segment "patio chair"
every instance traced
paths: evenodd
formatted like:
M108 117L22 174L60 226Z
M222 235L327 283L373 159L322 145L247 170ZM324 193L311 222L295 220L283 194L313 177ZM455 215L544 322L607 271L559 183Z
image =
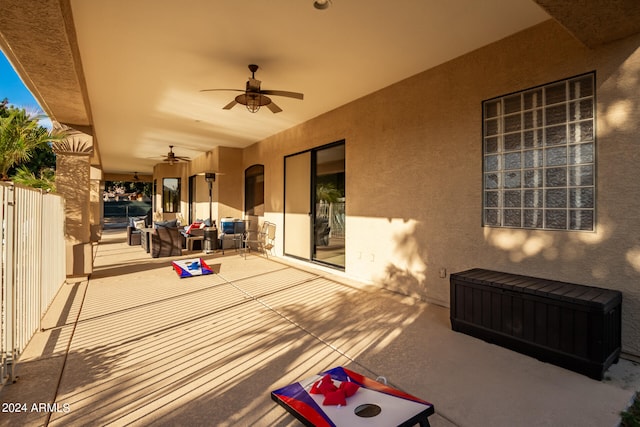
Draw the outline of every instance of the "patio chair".
M127 226L127 242L129 246L136 246L141 245L141 229L145 227L149 227L152 221L151 218L151 213L150 209L146 216L138 217L129 217L129 222Z
M249 230L245 235L244 242L244 254L246 260L247 253L253 248L260 252L264 253L267 259L275 244L276 224L266 221L265 220L260 230Z
M128 225L127 228L127 242L129 246L137 246L141 245L141 235L142 235L141 231L133 226Z
M177 227L165 227L159 226L151 236L151 255L153 258L173 256L178 256L182 255L183 239L182 235Z
M243 240L243 247L246 260L246 255L252 248L262 252L262 248L264 241L264 237L266 234L268 222L264 221L260 229L251 229L246 231Z

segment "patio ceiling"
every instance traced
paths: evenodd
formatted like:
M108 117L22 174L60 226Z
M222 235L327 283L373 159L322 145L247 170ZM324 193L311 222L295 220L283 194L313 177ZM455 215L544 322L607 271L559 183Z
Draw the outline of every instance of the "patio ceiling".
M312 0L240 0L226 1L194 0L187 2L148 0L4 0L0 6L0 45L48 114L57 121L92 134L97 148L93 161L107 173L148 173L173 144L176 155L194 157L217 146L244 147L406 78L546 20L552 15L586 45L595 45L636 32L639 20L635 0L614 2L599 0L580 2L580 11L563 0L465 0L441 2L406 0L388 1L334 0L327 10L315 10ZM221 109L236 96L236 92L199 92L211 88L243 88L250 74L246 66L252 62L261 66L255 77L262 81L262 88L303 92L304 100L272 97L283 111L275 115L265 107L253 115L240 104L229 110ZM608 17L604 24L597 18L603 14Z

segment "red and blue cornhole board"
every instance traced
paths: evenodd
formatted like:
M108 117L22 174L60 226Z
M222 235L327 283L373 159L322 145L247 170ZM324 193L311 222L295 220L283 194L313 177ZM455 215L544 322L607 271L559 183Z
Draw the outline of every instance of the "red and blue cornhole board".
M180 278L190 277L202 275L212 274L213 272L211 268L206 264L202 258L195 258L193 259L189 259L173 261L172 265L174 269Z
M322 373L271 392L271 398L305 425L313 427L365 427L412 426L418 424L422 427L430 426L428 419L435 411L432 404L409 394L371 379L342 367L336 367ZM329 374L335 386L344 381L353 382L360 387L357 392L346 400L346 406L325 406L323 402L324 396L310 392L312 385L327 374ZM370 415L357 415L357 409L374 403L380 411Z

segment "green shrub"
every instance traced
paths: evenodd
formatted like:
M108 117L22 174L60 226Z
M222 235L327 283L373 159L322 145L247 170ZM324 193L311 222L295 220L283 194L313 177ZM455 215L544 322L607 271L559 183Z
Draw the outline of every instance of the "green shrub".
M640 427L640 392L637 392L634 398L634 401L630 407L626 410L621 413L621 427Z

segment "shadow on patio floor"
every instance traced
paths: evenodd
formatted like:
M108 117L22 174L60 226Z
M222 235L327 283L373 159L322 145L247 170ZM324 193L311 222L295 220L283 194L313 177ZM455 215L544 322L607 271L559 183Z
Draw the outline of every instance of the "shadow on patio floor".
M430 418L432 426L615 425L640 379L637 365L624 360L611 368L606 381L600 382L449 330L448 310L366 285L351 286L312 269L307 270L253 255L245 259L235 253L205 256L208 263L218 265L218 274L180 279L171 267L171 259L152 259L139 248L125 245L123 231L109 230L96 250L95 271L89 281L66 285L44 320L45 330L35 336L19 363L19 381L0 390L0 401L28 404L57 402L59 410L50 414L36 411L3 415L0 425L128 425L287 426L300 424L270 399L270 391L340 364L368 376L384 375L392 385L434 403L436 414Z

